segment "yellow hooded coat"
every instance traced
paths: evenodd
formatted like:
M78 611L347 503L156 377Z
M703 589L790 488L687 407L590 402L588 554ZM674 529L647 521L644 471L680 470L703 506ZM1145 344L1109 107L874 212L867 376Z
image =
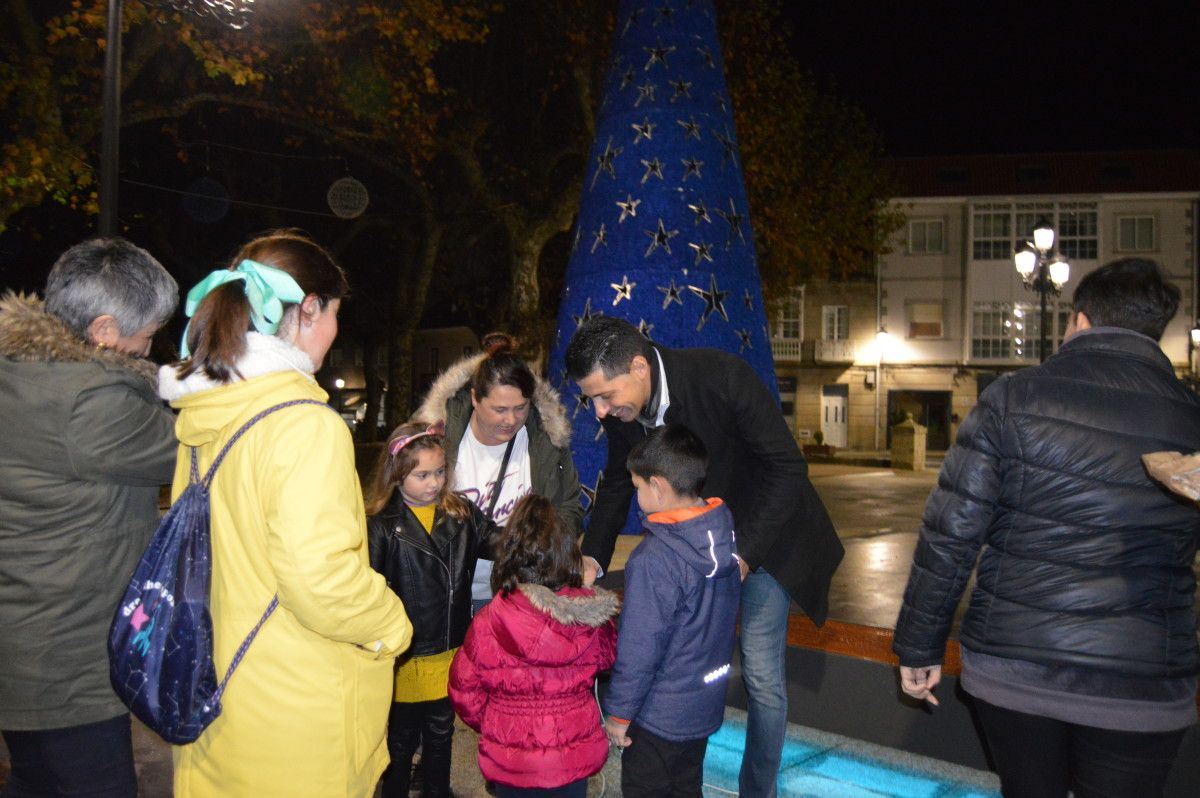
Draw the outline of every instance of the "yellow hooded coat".
M281 409L259 422L235 444L217 472L211 490L212 574L211 602L217 675L223 677L234 653L277 592L280 605L263 626L232 678L222 700L223 712L195 743L174 748L174 794L179 798L218 796L358 797L370 795L388 760L384 735L392 694L393 658L409 645L412 629L401 602L368 564L363 504L349 431L337 414L312 404ZM246 421L263 409L291 399L328 399L311 378L291 368L170 398L180 414L175 428L181 443L173 488L176 497L189 481L189 446L198 447L202 473L225 442Z

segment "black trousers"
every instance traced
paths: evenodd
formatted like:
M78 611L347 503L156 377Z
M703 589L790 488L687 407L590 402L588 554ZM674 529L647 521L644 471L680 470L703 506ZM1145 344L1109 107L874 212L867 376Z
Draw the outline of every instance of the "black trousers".
M6 798L48 798L62 796L85 798L137 798L137 782L133 758L130 717L123 715L108 720L60 729L29 731L2 731L10 755L11 771L1 797Z
M626 733L633 743L623 750L621 784L623 798L699 798L702 794L703 765L708 738L679 742L664 739L632 723Z
M393 703L389 716L387 735L387 742L391 763L383 779L383 798L408 798L413 758L417 748L421 748L422 798L448 798L450 794L450 778L452 739L455 716L449 697L431 701L407 703L399 702Z
M555 788L522 788L499 784L495 784L496 798L586 798L588 783L586 778Z
M974 702L998 773L1005 798L1064 798L1070 788L1076 798L1145 798L1162 795L1168 774L1187 728L1163 733L1122 732L1069 723L998 707L976 698Z

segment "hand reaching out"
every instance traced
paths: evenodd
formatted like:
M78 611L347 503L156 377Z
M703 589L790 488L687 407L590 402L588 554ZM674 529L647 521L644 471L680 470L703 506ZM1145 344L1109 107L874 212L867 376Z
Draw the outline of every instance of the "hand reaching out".
M588 587L594 585L599 573L599 563L593 558L586 555L582 557L583 567L583 586Z

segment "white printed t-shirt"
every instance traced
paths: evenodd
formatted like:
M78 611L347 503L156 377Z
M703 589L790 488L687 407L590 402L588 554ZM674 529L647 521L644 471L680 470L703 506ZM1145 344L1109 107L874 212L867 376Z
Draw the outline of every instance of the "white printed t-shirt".
M485 513L489 505L507 444L485 445L479 442L468 423L458 449L455 467L455 489L472 501ZM503 527L519 499L532 491L528 430L523 426L517 433L493 516L494 522ZM491 599L490 579L492 570L492 561L480 560L477 564L472 589L472 599L482 600Z

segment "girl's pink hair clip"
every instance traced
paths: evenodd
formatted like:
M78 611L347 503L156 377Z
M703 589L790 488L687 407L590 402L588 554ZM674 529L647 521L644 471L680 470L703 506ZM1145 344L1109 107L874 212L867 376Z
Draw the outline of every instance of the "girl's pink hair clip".
M438 421L430 425L424 431L396 439L391 445L389 452L390 456L395 456L402 449L411 442L419 438L432 435L442 436L445 432L445 421Z

